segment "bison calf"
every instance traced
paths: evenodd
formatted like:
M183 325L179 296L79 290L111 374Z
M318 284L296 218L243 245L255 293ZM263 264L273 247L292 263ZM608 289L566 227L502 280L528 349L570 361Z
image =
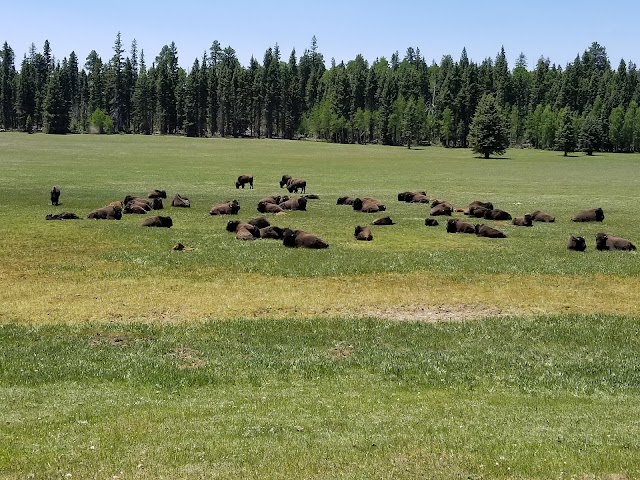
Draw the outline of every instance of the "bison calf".
M369 227L363 226L356 226L355 229L354 235L356 240L365 241L371 241L373 240L373 236Z
M586 242L584 238L580 236L571 235L567 243L567 249L575 251L584 252L586 249Z
M53 186L50 193L51 204L57 206L59 205L60 190L57 186Z

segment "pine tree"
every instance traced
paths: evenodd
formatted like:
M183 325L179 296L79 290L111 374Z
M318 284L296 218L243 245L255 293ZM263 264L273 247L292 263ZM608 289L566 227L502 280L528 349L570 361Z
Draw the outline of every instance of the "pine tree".
M499 109L495 97L491 94L485 94L481 99L471 123L469 139L471 148L473 152L481 154L487 160L491 154L503 155L506 149L509 144L508 133L502 114Z
M559 150L564 152L564 156L567 156L569 152L575 151L577 144L576 133L574 125L574 117L568 109L563 109L559 116L559 123L556 135L556 148Z
M599 150L602 136L601 123L595 116L589 115L584 122L580 136L580 148L589 156L593 155L593 152Z
M54 134L64 134L68 132L70 119L70 104L65 95L64 90L63 75L58 67L51 75L47 88L47 92L44 105L44 127L45 133Z
M0 92L0 119L4 128L11 129L15 127L15 111L14 107L15 101L15 80L16 74L14 62L14 52L5 40L1 51Z

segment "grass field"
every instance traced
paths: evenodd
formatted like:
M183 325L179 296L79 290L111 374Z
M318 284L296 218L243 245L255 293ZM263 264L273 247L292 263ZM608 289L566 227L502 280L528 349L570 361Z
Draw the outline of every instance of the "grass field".
M640 243L636 196L640 186L640 155L562 156L556 152L511 149L505 158L478 160L468 150L414 149L301 142L126 136L53 136L0 133L0 229L0 478L527 478L640 479L640 377L639 346L640 264L637 253L595 251L594 234L602 230ZM263 196L279 193L278 180L284 173L308 179L308 192L321 197L308 203L308 211L270 218L274 224L313 231L331 244L326 251L291 250L274 241L239 242L224 229L228 217L209 217L208 210L215 201L237 198L241 205L239 220L259 216L254 205ZM421 190L461 207L478 198L517 215L540 208L557 216L557 222L527 228L499 225L509 238L493 240L424 227L428 207L397 202L398 191ZM190 197L192 209L164 209L175 221L172 229L142 229L143 216L127 215L120 221L45 222L45 214L70 210L80 216L128 194L145 194L155 187ZM373 228L374 242L355 242L352 228L377 218L334 203L342 195L374 196L385 202L397 226ZM576 211L600 206L606 214L604 224L576 224L568 221ZM565 251L569 234L584 235L589 245L585 254ZM255 176L255 190L235 190L234 179L245 172ZM49 206L49 189L56 183L62 191L60 207ZM178 240L194 248L190 253L170 250Z

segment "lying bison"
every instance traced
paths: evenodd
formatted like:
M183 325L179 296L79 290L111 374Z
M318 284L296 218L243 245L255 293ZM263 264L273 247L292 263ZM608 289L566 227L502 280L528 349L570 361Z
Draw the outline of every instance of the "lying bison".
M317 249L323 249L329 247L328 243L316 236L307 232L300 230L285 229L283 237L283 245L287 247L293 247Z
M555 217L543 211L537 210L529 214L534 222L540 222L551 223L555 222Z
M260 228L260 237L266 239L271 239L282 240L284 236L285 229L280 227L274 226L267 226L269 227Z
M491 210L494 209L493 203L491 202L484 202L476 200L472 202L468 205L469 209L473 207L480 207Z
M604 250L617 250L634 251L636 250L636 246L628 240L620 237L614 236L601 232L596 234L596 249L601 251Z
M426 192L422 191L417 191L415 192L402 192L398 194L398 200L403 201L407 203L429 203L430 199L427 196Z
M270 222L265 218L267 217L258 217L246 222L257 227L260 229L270 226Z
M229 232L236 233L236 239L241 240L252 240L260 238L260 229L254 225L247 223L235 220L227 222L226 229Z
M119 206L114 206L110 205L93 211L88 214L87 218L92 219L120 220L122 217L122 208Z
M518 226L532 227L533 225L533 219L531 215L529 214L525 214L525 215L521 217L517 217L513 218L512 223L513 225Z
M310 200L315 200L320 199L319 195L315 194L305 194L304 197Z
M152 199L153 198L162 198L166 199L167 195L165 190L155 189L148 193L148 198Z
M79 219L81 218L74 213L68 212L62 212L59 214L47 214L45 218L45 220L68 220Z
M59 205L60 190L58 186L53 186L50 193L51 204L57 206Z
M567 243L567 249L575 251L584 252L587 248L585 239L583 237L571 235Z
M363 213L374 213L386 210L386 206L381 202L376 199L369 197L355 198L352 206L353 210L362 212Z
M476 233L475 226L472 224L461 219L449 219L447 222L446 231L449 233L459 233L472 234Z
M278 205L273 203L267 202L262 202L262 201L258 203L257 208L258 212L263 213L278 213L283 212L283 209Z
M186 208L190 208L190 202L189 198L186 197L179 194L176 194L176 195L172 201L172 205L173 207Z
M354 197L350 197L344 196L346 197L339 197L337 200L336 204L339 205L348 205L352 206L354 202L357 199Z
M171 217L165 216L155 216L144 219L143 226L148 227L172 228L173 224Z
M506 238L506 235L501 231L483 224L476 224L475 227L475 232L477 236L492 238Z
M486 212L489 212L493 209L489 209L483 206L477 205L471 205L464 213L469 216L477 218L484 218Z
M571 220L574 222L592 222L594 221L601 222L605 219L602 207L593 209L581 211L574 215Z
M432 218L426 218L425 221L425 226L434 227L439 225L439 223L436 219Z
M129 203L133 202L142 205L147 205L149 210L153 209L154 210L158 210L163 209L163 203L161 197L149 198L149 199L141 197L128 195L124 198L123 203L125 206Z
M430 216L451 216L453 211L452 205L448 202L442 202L438 203L430 209Z
M234 215L238 213L240 209L240 206L236 199L231 201L228 201L215 204L211 207L209 214L212 215Z
M307 199L303 197L298 197L296 198L292 198L279 204L279 207L284 210L297 210L306 211Z
M512 218L511 214L503 210L499 209L494 209L490 210L488 209L484 211L484 219L493 220L511 220Z
M253 176L247 175L240 175L237 179L235 183L236 189L239 189L240 187L245 188L245 184L249 184L250 185L250 189L253 189Z
M278 205L279 204L290 199L287 195L282 196L276 195L271 195L273 196L268 196L263 198L258 202L261 203L270 203Z
M393 225L396 223L389 216L385 216L377 219L372 222L372 225L382 225L380 226L389 225Z
M142 204L133 201L126 204L123 210L124 215L125 214L146 214L150 209L144 204Z
M371 231L369 227L363 226L356 226L355 228L354 235L355 239L361 241L371 241L373 240L373 236Z

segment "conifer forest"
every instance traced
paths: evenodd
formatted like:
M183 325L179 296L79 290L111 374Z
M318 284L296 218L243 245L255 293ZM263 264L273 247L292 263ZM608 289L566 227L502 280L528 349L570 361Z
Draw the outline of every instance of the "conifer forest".
M604 47L594 42L567 65L558 65L543 57L531 62L521 53L510 66L504 49L476 64L463 49L458 59L446 54L439 62L428 64L418 48L409 47L403 55L396 52L389 59L381 56L370 63L360 55L346 62L325 61L315 38L299 58L294 50L286 58L277 45L267 48L261 61L253 57L246 66L241 65L232 46L224 48L216 41L187 69L179 67L176 43L166 44L156 56L150 59L134 40L127 55L118 32L110 59L102 59L94 50L82 61L73 51L60 60L46 41L40 53L34 44L24 58L16 59L13 49L5 41L0 52L0 125L4 130L41 131L54 134L83 133L179 134L194 137L218 137L315 138L337 143L376 143L390 145L437 144L448 147L469 147L471 121L484 95L494 96L511 145L545 149L622 152L640 152L640 75L634 62L622 60L613 67Z

